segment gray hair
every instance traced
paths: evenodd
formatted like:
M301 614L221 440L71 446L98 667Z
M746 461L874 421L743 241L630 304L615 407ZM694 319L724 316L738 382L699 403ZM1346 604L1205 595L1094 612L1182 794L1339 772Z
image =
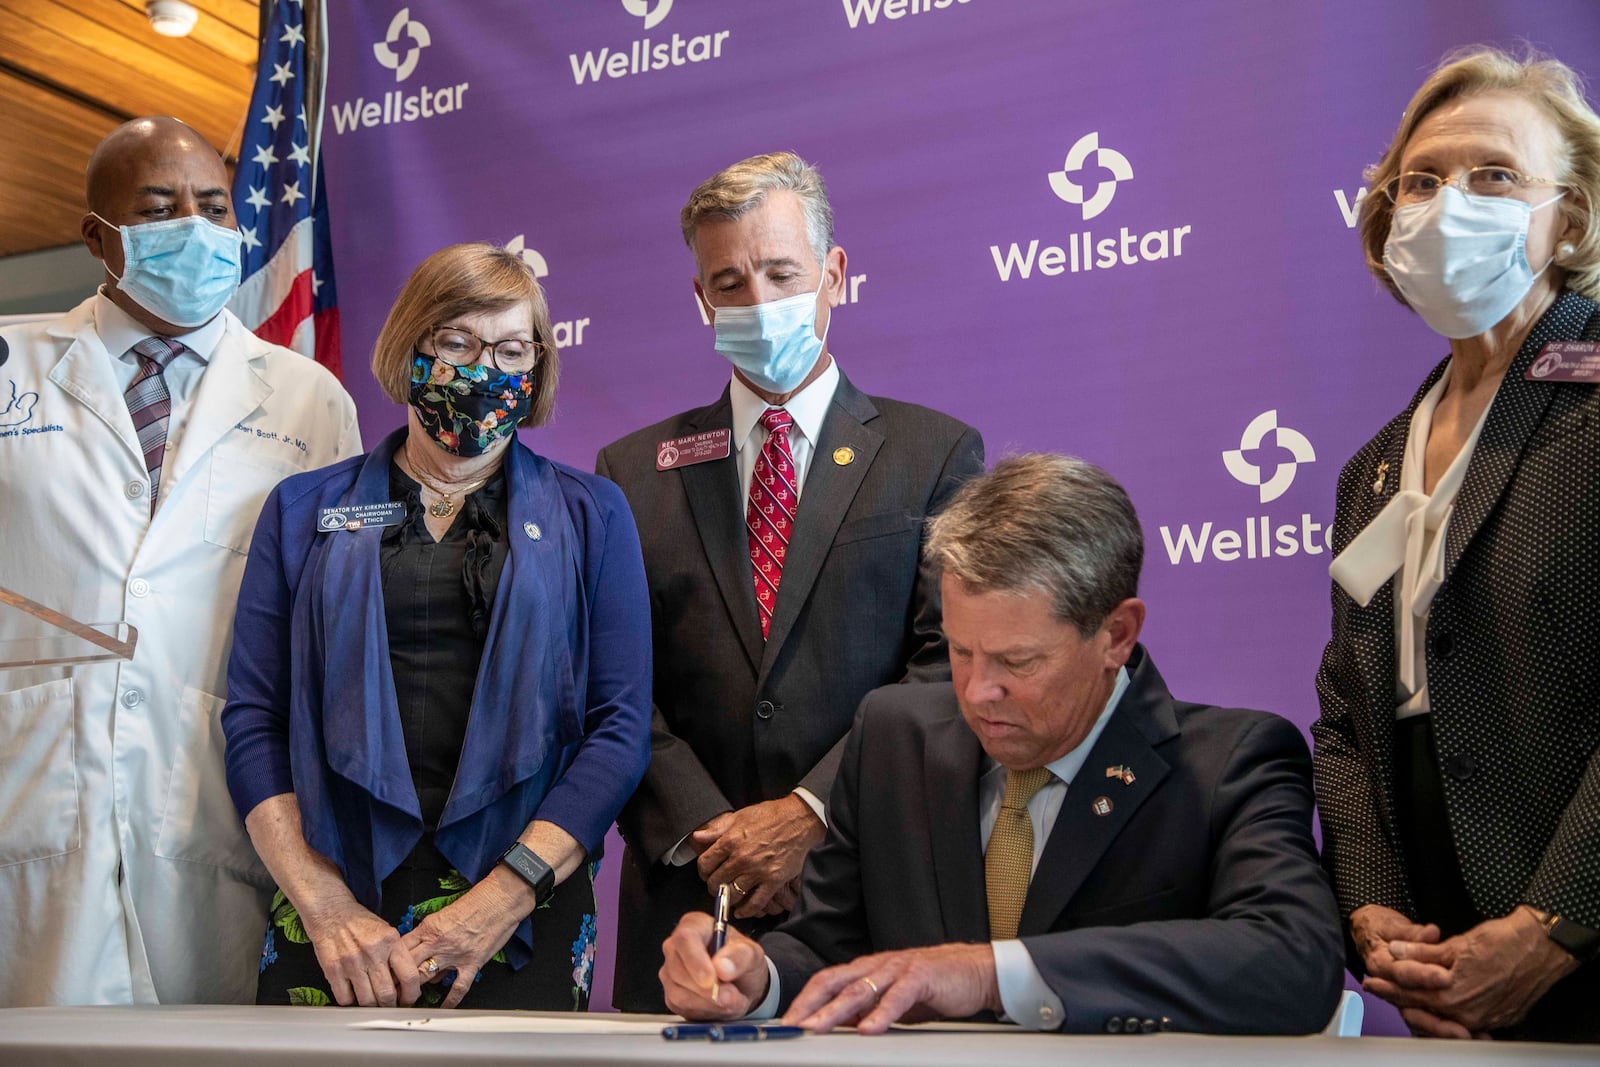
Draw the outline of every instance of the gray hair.
M925 554L929 563L975 592L1047 593L1056 618L1075 627L1085 639L1093 635L1118 603L1137 595L1144 548L1142 531L1135 509L1125 490L1105 471L1085 461L1059 454L1033 453L1009 457L960 489L943 512L931 520Z
M694 234L700 223L709 219L737 220L764 202L769 190L786 189L797 194L803 209L808 240L819 267L825 266L827 254L834 244L833 215L822 176L815 166L806 162L794 153L785 151L754 156L731 165L702 182L691 194L680 215L681 231L692 251Z

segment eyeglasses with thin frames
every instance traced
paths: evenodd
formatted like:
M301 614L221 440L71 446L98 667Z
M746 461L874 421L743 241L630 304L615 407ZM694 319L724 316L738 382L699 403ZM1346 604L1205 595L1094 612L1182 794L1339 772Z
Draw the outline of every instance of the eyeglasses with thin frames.
M1510 168L1493 165L1474 166L1447 179L1429 172L1413 171L1404 172L1389 180L1382 188L1385 194L1397 207L1428 202L1446 185L1454 184L1460 192L1470 195L1491 198L1506 197L1523 187L1542 186L1561 187L1561 183L1548 179L1528 176Z
M464 366L486 361L504 373L526 373L535 367L544 354L544 346L535 340L523 338L511 338L494 341L486 340L459 326L446 324L431 327L428 336L436 357L454 366Z

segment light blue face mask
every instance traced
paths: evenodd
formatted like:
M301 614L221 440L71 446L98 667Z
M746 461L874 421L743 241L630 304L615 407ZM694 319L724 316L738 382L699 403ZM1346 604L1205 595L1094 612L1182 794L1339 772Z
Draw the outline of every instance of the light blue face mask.
M790 393L798 387L815 365L822 352L825 339L817 336L815 326L819 290L757 305L714 308L715 348L752 383L765 392L778 395Z
M1481 335L1502 320L1518 306L1553 260L1533 271L1525 249L1532 214L1563 199L1564 192L1535 205L1509 197L1470 196L1446 185L1429 201L1395 209L1384 253L1384 267L1406 301L1434 331L1453 340Z
M119 227L124 259L124 270L116 286L151 314L178 327L200 327L221 312L240 282L241 240L239 233L196 215ZM97 214L93 215L104 224L114 225Z

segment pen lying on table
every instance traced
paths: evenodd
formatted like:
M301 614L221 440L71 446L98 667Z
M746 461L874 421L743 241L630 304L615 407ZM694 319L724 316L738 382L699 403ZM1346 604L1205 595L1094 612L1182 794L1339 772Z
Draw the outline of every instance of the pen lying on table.
M730 1041L752 1041L788 1039L802 1037L806 1032L803 1028L778 1025L724 1023L720 1024L685 1024L663 1026L662 1035L665 1040L691 1040L702 1039L721 1042Z

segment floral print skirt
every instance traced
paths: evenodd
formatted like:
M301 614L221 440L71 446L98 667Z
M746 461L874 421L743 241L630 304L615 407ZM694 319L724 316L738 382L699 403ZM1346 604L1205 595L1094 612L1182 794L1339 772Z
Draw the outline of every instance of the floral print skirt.
M593 882L599 867L598 860L573 873L532 916L533 956L521 969L513 969L499 952L482 969L460 1007L495 1010L587 1010L595 957L596 911ZM259 967L257 1003L281 1005L331 1005L336 1003L312 945L295 910L280 891L275 894ZM404 935L425 917L455 902L471 885L456 870L407 867L398 870L383 882L380 915ZM449 972L438 983L424 984L417 1007L436 1007L444 998L456 974Z

